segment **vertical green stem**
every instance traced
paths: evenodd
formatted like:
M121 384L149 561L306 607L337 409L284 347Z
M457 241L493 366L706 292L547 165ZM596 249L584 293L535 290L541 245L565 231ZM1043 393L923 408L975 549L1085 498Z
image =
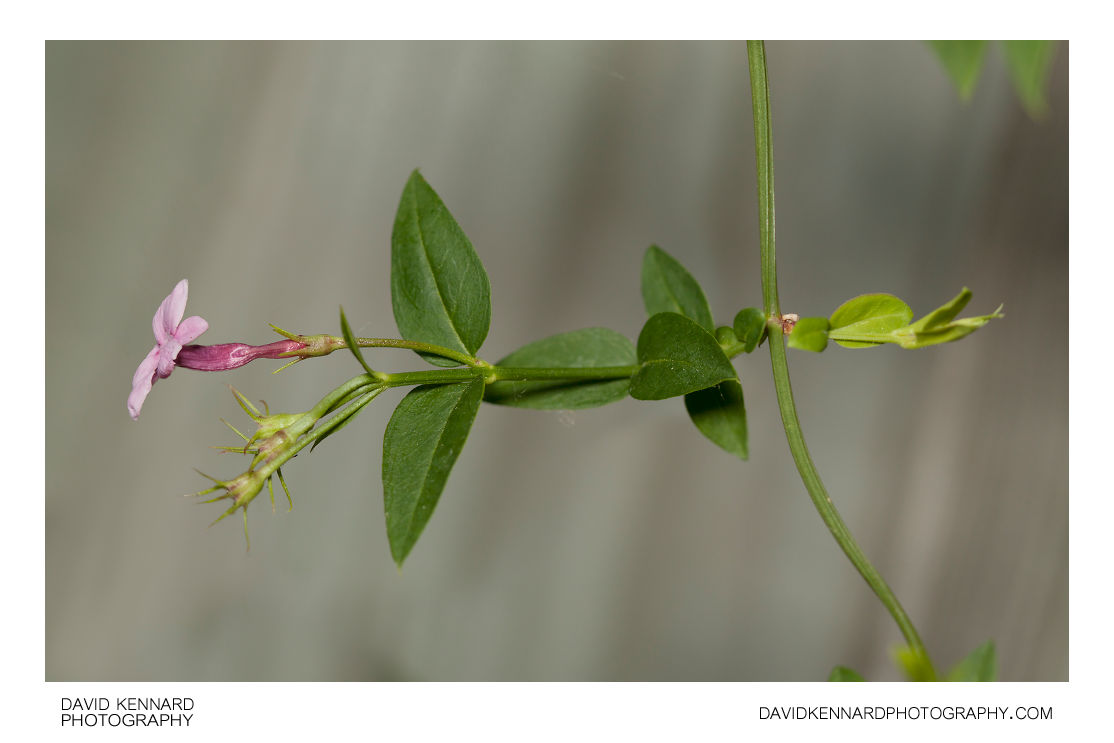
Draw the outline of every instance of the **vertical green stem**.
M921 657L930 677L935 678L928 653L912 622L894 593L867 558L849 531L827 493L809 453L801 429L792 392L780 319L775 256L775 229L773 149L767 68L763 41L747 41L748 51L758 183L762 277L764 309L770 329L769 340L773 376L780 413L790 449L802 481L823 521L843 551L892 616L910 648Z

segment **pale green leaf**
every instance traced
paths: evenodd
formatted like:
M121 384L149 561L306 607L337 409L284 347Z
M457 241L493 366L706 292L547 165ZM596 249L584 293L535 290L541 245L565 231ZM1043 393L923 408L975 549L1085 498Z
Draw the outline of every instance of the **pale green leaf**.
M829 322L827 318L819 317L807 317L798 319L787 339L788 346L796 349L817 352L825 350L828 342Z
M993 641L988 641L974 650L948 673L946 680L953 682L992 682L997 680L997 674L996 653Z
M651 317L641 331L637 345L637 358L641 366L631 379L630 395L636 399L655 400L678 396L708 388L728 379L737 379L735 370L712 334L687 317L671 312L663 312Z
M905 302L893 295L884 293L876 293L857 296L845 302L833 312L829 319L830 325L829 337L843 346L851 348L869 347L884 342L895 342L891 336L892 332L907 325L912 320L913 312Z
M714 332L713 317L705 295L699 284L677 260L657 246L651 246L645 254L642 266L641 289L647 315L669 312L680 314L692 320L710 333Z
M439 499L450 472L464 444L482 399L484 383L479 379L470 382L416 387L403 398L394 412L385 430L383 449L383 484L387 532L393 559L401 566L425 527Z
M498 362L499 367L549 368L630 366L638 363L634 345L623 335L605 328L590 328L555 335L523 346ZM630 378L601 381L584 381L496 382L488 385L484 398L487 402L518 407L537 409L576 409L600 406L625 398L629 389Z
M827 680L829 682L865 682L865 678L855 671L844 666L835 666L832 670Z
M440 198L418 172L414 171L404 188L392 234L391 273L392 306L400 333L404 339L438 345L471 356L478 350L487 334L490 321L490 289L487 274L471 244ZM429 354L421 354L428 362L442 366L459 365L457 361Z
M935 674L930 659L925 653L910 646L900 646L894 649L894 658L896 663L910 681L935 681Z
M935 52L955 86L961 98L966 100L971 97L980 74L985 57L987 40L944 40L927 42Z
M1057 42L1044 40L1015 40L1002 42L1004 55L1016 93L1029 114L1034 118L1042 118L1048 112L1047 89L1055 54Z

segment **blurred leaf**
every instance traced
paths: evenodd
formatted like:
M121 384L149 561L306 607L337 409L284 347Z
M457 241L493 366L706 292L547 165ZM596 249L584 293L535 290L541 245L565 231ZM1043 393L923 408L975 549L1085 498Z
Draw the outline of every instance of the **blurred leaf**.
M900 646L894 649L894 658L898 666L910 681L936 681L935 675L929 657L909 646Z
M888 336L895 330L906 325L912 320L913 312L905 302L893 295L885 293L859 295L847 301L835 310L830 317L830 334L833 340L845 347L852 348L870 347L882 342L894 342ZM862 340L845 340L850 336L857 336Z
M966 100L970 99L980 74L984 60L987 40L945 40L927 42L935 52L946 70L962 99Z
M829 682L865 682L865 679L857 672L849 668L842 666L835 666L832 670L827 680Z
M993 641L988 641L974 650L948 673L946 680L953 682L992 682L997 680L996 654Z
M438 501L448 476L463 446L482 399L484 382L479 379L470 382L416 387L403 398L394 412L385 430L383 449L383 486L388 538L393 558L400 567L425 527Z
M789 347L802 350L821 352L826 348L828 341L829 322L827 318L819 317L807 317L798 319L787 339Z
M487 275L469 240L439 197L416 169L404 188L392 235L391 274L392 306L402 338L441 346L470 355L477 351L486 337L490 321L490 289ZM430 354L420 354L430 363L441 366L456 366L460 362Z
M671 312L662 312L651 317L641 331L637 345L637 358L642 367L632 376L630 393L635 399L655 400L678 396L708 388L726 380L737 378L734 368L711 333L687 317Z
M749 354L759 345L766 334L767 328L765 315L761 310L752 307L740 310L734 319L733 328L739 340L745 344L744 351Z
M1057 43L1056 41L1034 41L1014 40L1002 42L1003 51L1013 84L1019 98L1031 117L1038 119L1044 116L1048 110L1047 98L1046 94Z
M555 335L523 346L498 362L497 366L540 368L630 366L638 363L634 345L623 335L605 328L590 328ZM628 394L630 378L602 381L574 381L562 380L535 382L496 382L488 385L484 398L487 402L517 407L537 409L576 409L600 406L622 399Z
M692 276L677 260L660 248L652 245L645 254L642 266L641 290L648 316L668 311L680 314L692 320L710 333L714 332L713 317L703 290Z
M687 412L695 425L707 438L729 453L745 461L748 457L746 413L741 385L737 379L730 379L722 382L715 386L686 394L684 399Z

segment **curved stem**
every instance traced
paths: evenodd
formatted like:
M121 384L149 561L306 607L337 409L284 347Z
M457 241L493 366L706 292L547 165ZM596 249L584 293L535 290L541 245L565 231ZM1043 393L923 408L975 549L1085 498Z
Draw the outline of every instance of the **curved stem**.
M895 620L907 644L922 658L930 677L934 677L928 653L912 622L892 590L867 558L847 528L825 489L806 446L797 413L790 381L783 334L781 330L776 271L774 229L774 179L768 82L764 45L763 41L747 41L755 138L760 218L760 235L764 310L770 328L769 341L772 369L779 409L789 446L802 481L823 521L843 551Z

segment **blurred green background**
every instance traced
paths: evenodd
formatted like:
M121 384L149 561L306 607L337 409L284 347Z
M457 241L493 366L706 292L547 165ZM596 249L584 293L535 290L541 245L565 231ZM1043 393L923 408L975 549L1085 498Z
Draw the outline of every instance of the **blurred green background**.
M268 360L222 375L181 370L156 385L137 424L124 409L133 370L153 344L149 319L178 279L191 279L188 311L210 321L201 343L273 341L267 321L301 333L338 332L338 303L359 335L396 335L389 297L389 237L402 185L418 166L469 234L492 279L493 326L480 355L491 360L548 334L603 324L635 338L641 325L640 260L650 242L669 250L702 282L720 324L760 301L753 141L744 43L81 43L47 44L46 679L54 680L822 680L837 662L875 679L897 679L888 654L901 635L826 532L798 479L783 439L765 351L737 360L750 418L751 461L743 465L701 438L678 400L555 414L484 405L431 523L400 574L386 547L379 469L383 429L400 392L383 395L340 435L285 468L296 509L271 516L265 497L252 507L250 554L236 518L206 529L221 510L179 497L206 485L191 467L222 477L243 471L243 461L207 447L234 442L218 418L247 425L225 383L283 412L300 411L359 369L347 354L300 364L274 377ZM961 102L933 52L923 43L768 43L773 108L782 310L824 316L849 296L880 290L901 295L919 315L971 286L973 315L1005 303L1007 317L963 342L922 350L789 352L794 385L812 454L848 524L912 615L939 667L947 667L989 637L997 642L1002 680L1067 680L1067 290L1067 44L1056 53L1046 120L1032 122L1013 96L1000 55L992 49L972 101ZM379 369L423 368L416 356L384 349L367 355Z

